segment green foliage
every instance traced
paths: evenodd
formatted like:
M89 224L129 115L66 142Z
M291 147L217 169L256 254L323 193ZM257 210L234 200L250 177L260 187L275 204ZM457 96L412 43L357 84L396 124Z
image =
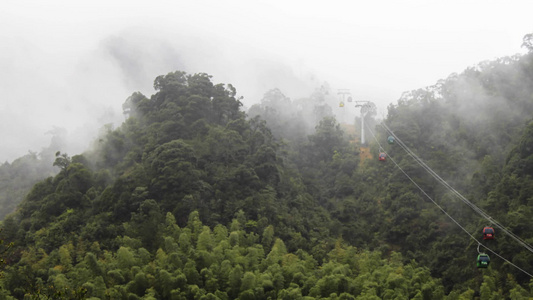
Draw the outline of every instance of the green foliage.
M52 157L49 157L45 150L40 154L31 152L15 160L11 163L6 162L0 165L0 220L3 220L6 216L14 211L17 206L31 190L34 185L41 180L57 173L56 169L51 164Z
M233 86L211 83L211 76L203 73L191 75L178 71L155 78L156 93L149 98L134 92L123 105L127 119L117 130L107 125L95 145L95 150L71 157L58 151L54 164L61 172L34 185L16 212L2 223L6 243L13 242L1 282L3 298L41 297L135 299L468 299L478 295L483 299L530 297L529 278L495 258L482 274L472 268L476 248L390 161L360 160L357 139L344 131L320 92L293 102L277 89L267 92L260 105L253 106L246 118ZM395 106L391 104L386 122L396 134L444 179L526 240L530 240L533 163L532 87L531 55L483 63L439 82L434 86L405 93ZM486 222L464 207L396 145L381 144L383 148L430 195L471 232L479 232ZM533 266L533 256L497 233L495 250L529 271ZM0 184L9 185L22 176L10 173L14 164L0 166ZM387 137L373 119L365 120L380 141ZM371 153L378 153L380 145L370 142Z
M344 299L366 294L366 289L357 288L370 285L388 287L373 291L379 297L390 293L410 295L426 293L436 299L442 298L442 286L429 276L428 270L412 264L403 265L399 257L392 264L377 253L356 250L338 243L336 249L328 255L332 259L317 267L308 254L301 250L294 254L287 251L283 242L278 238L267 256L261 244L238 244L232 247L228 243L227 229L221 225L216 226L217 237L212 236L212 230L200 222L196 212L190 215L192 239L197 240L197 245L189 244L185 247L170 249L169 255L159 248L153 257L142 248L134 249L124 245L112 252L104 251L96 254L85 249L76 249L73 243L61 245L57 254L52 251L49 255L39 250L41 254L29 253L15 266L8 268L5 283L14 294L23 289L29 296L39 298L41 294L53 298L80 299L84 297L111 297L172 299L178 295L185 298L202 297L206 299L255 298L267 297L285 299L299 299L305 296L314 297L330 297L333 293ZM32 275L36 285L24 280L17 280L16 275L27 268L50 271ZM172 243L183 244L183 233L177 238L164 234L164 238ZM177 268L168 261L175 252L183 265ZM134 240L125 237L120 241L125 245L136 245ZM209 263L205 263L204 252L213 254ZM248 241L255 233L243 233L243 240ZM421 284L411 285L412 279ZM395 278L385 274L396 273ZM366 272L363 266L371 266ZM51 283L45 287L44 282ZM268 235L270 230L264 230ZM227 250L219 252L221 248Z
M14 246L13 242L6 244L5 243L4 239L0 239L0 279L2 279L4 277L3 270L5 268L6 262L6 256L7 258L10 251L10 249ZM0 229L0 234L3 230L4 229Z

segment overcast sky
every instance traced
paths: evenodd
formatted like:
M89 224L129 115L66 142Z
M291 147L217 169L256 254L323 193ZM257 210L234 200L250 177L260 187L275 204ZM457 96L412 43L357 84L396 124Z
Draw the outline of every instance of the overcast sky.
M467 67L482 61L524 52L521 46L523 36L533 31L530 1L429 1L278 1L224 0L152 1L39 1L3 0L0 12L0 131L1 138L0 162L10 161L31 151L38 152L50 143L51 132L66 129L69 143L63 151L73 155L85 150L103 124L114 123L118 127L123 120L121 104L135 91L140 91L149 97L153 92L152 84L155 77L175 70L210 73L216 83L233 83L247 107L258 102L267 90L277 87L293 99L307 95L326 81L332 89L350 89L355 99L375 101L383 115L388 104L396 102L403 92L432 85L454 72L460 73Z

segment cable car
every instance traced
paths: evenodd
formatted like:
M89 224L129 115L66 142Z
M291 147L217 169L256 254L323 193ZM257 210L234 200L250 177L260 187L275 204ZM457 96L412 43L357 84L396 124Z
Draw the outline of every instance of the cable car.
M348 102L352 102L352 100L353 102L352 97L348 97L347 100Z
M483 230L483 239L486 240L492 240L494 239L494 235L495 233L493 228L491 227L484 227Z
M344 103L342 100L339 104L339 107L344 107Z
M394 142L395 140L393 136L389 136L387 140L389 144L394 144Z
M483 253L480 253L477 258L477 268L487 268L490 262L490 258L487 254Z
M382 152L380 152L378 157L379 161L385 161L386 159L386 153Z

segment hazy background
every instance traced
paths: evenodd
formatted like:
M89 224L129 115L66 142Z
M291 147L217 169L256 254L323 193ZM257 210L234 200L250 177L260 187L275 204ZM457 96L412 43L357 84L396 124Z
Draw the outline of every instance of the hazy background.
M279 1L86 1L21 1L3 0L0 13L0 162L10 161L30 151L39 151L49 144L53 134L63 133L67 143L62 151L74 155L86 149L103 124L113 123L117 127L123 120L121 103L134 91L140 91L149 97L154 91L152 85L155 77L175 70L210 73L215 83L233 83L247 108L258 102L266 91L276 87L293 99L308 95L326 81L334 91L341 88L350 89L355 100L371 100L378 105L380 115L386 114L386 106L400 98L402 92L435 84L440 79L481 61L525 52L520 46L524 35L533 31L531 16L533 5L528 1Z

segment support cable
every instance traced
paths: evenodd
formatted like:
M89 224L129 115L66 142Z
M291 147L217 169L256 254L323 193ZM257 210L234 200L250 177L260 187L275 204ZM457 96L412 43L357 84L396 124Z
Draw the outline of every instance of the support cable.
M514 264L491 249L484 245L479 241L471 234L457 221L449 214L430 196L404 171L388 153L383 150L383 151L401 172L421 191L431 202L435 205L449 218L460 228L472 239L478 244L478 253L480 245L496 256L500 258L512 266L526 274L532 278L533 278L533 275L532 275L526 271ZM383 149L382 145L381 145L371 129L369 127L365 127L368 129L379 146L379 147Z
M400 146L402 148L421 166L431 175L439 182L447 188L454 195L462 201L468 206L496 227L509 236L529 251L533 253L533 247L512 232L504 226L481 209L471 202L456 190L443 179L426 164L399 139L389 127L383 122L381 124L390 135L393 136Z

